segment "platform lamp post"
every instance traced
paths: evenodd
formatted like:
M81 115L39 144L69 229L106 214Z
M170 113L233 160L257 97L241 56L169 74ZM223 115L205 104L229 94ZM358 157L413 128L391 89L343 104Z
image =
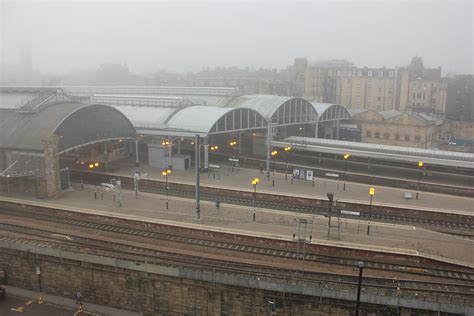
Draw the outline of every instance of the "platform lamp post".
M346 154L343 156L344 160L344 174L343 191L347 190L346 189L346 185L347 171L347 161L350 157L350 155L348 154Z
M162 175L165 177L166 193L166 208L168 211L169 207L169 199L168 201L169 195L168 177L170 175L172 171L169 169L165 169L167 170L162 171Z
M253 220L255 223L256 219L256 192L257 184L259 183L260 179L258 178L254 178L251 183L252 183L254 189L253 196Z
M284 148L285 153L286 165L285 177L285 181L287 181L288 173L288 166L289 168L288 164L289 154L292 149L292 147L290 146L288 146Z
M419 171L418 173L417 190L416 195L416 199L418 199L419 195L419 189L421 173L422 170L424 165L423 161L419 161L418 164Z
M372 206L373 197L375 194L375 188L371 187L372 188L369 188L370 201L369 208L369 218L367 231L367 235L371 234L370 233L370 222L371 218Z
M329 219L328 220L328 241L330 238L331 223L332 213L332 207L333 203L334 195L333 193L327 193L328 201L329 199L328 206L328 213L327 215Z
M359 269L358 288L357 293L356 308L355 312L355 316L358 316L359 314L360 299L361 289L362 278L364 263L361 261L360 260L357 264L357 266Z
M272 186L276 185L275 184L275 179L274 181L275 173L275 164L273 161L272 168L273 166L272 170L273 174L272 181ZM278 155L278 151L276 150L275 150L271 152L271 156L274 157L276 157Z

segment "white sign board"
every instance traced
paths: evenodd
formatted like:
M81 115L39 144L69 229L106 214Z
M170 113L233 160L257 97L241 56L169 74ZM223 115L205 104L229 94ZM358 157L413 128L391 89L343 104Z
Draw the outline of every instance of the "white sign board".
M293 178L296 179L311 181L313 181L314 174L313 170L311 170L300 168L294 168L293 171Z

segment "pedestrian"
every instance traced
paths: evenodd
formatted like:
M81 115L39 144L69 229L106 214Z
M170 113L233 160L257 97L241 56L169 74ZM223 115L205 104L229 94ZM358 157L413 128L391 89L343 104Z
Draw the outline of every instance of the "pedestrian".
M80 290L77 290L75 293L76 305L79 305L81 309L83 305L83 299L82 294Z

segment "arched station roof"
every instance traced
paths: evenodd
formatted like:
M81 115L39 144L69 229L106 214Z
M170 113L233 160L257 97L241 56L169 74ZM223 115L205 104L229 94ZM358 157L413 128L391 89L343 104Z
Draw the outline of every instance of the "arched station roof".
M254 110L247 108L227 108L207 106L192 106L179 110L166 121L168 129L208 134L215 134L253 129L265 128L267 124L263 116Z
M43 151L43 141L54 133L60 137L58 149L60 153L89 144L109 139L130 138L135 138L135 129L131 123L121 112L110 106L104 105L85 105L80 103L69 102L65 103L47 104L33 112L24 112L13 109L0 109L0 147L4 148L31 151Z
M233 100L229 105L231 107L245 107L250 108L259 113L275 126L311 123L315 123L317 119L317 113L311 103L304 99L300 98L271 95L244 95Z
M345 106L337 104L325 103L320 103L312 102L312 104L317 113L319 122L329 121L342 120L347 120L351 118L351 116L349 112Z

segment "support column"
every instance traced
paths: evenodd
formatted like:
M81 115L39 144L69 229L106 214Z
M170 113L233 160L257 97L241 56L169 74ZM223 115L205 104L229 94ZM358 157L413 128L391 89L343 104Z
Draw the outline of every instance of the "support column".
M137 138L135 141L135 157L136 155L135 166L138 167L139 165L138 149L138 145L139 141Z
M336 140L339 140L340 122L340 120L336 120Z
M316 122L315 129L315 138L318 138L319 124L319 116Z
M200 172L199 168L200 162L200 138L199 134L196 134L195 139L195 165L196 183L195 187L196 213L196 217L198 221L200 218L200 176L199 172Z
M238 138L238 153L241 154L241 134L239 131Z
M108 170L108 162L107 147L107 141L105 141L104 144L104 164L105 170Z
M209 168L209 149L208 138L204 138L203 140L204 144L203 143L204 151L204 169L206 172Z
M180 138L177 142L177 151L178 155L181 154L181 140Z
M172 158L172 137L169 136L168 138L169 144L169 154L168 165L168 169L172 170L173 169Z
M271 117L268 122L267 131L267 152L266 167L266 171L267 177L269 180L270 172L270 164L271 150L272 132L272 124Z

